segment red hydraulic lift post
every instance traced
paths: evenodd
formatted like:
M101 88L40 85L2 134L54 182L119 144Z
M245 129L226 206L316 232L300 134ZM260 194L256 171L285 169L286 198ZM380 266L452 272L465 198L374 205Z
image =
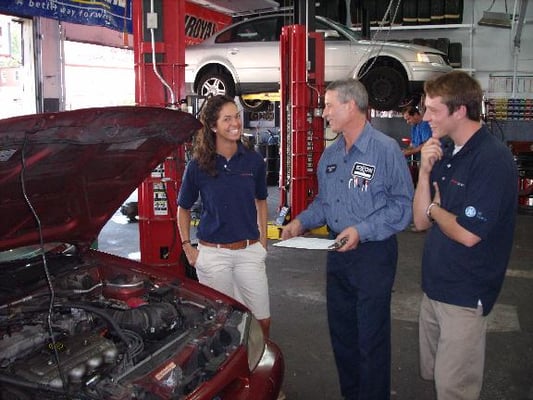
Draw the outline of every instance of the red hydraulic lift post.
M133 0L133 30L136 83L135 92L137 105L178 108L178 104L185 91L184 75L185 59L185 0ZM152 173L139 187L139 225L141 262L155 266L172 267L177 276L184 275L184 269L180 268L181 242L177 228L176 213L176 199L185 166L185 151L181 145L165 160Z
M318 193L318 185L316 173L316 168L320 157L324 149L324 122L322 116L322 100L324 88L324 42L321 34L314 32L308 33L304 25L291 25L283 27L280 42L281 74L281 116L280 171L280 208L289 207L291 216L295 216L305 209ZM313 56L309 61L308 52Z

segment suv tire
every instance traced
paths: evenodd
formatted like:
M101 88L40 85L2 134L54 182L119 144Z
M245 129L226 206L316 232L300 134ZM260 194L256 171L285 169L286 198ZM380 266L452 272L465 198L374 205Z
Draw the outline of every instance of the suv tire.
M217 95L227 95L231 97L235 97L235 87L232 78L226 74L209 71L203 75L199 81L197 93L201 96L206 97Z
M266 100L254 99L245 99L241 96L239 96L239 100L244 110L252 112L256 112L263 111L267 110L269 105L270 105L270 101Z
M373 68L364 75L361 80L367 90L369 98L369 106L376 110L385 111L397 109L407 95L407 83L402 73L392 67L386 66L378 66Z
M226 73L221 73L209 71L203 75L199 81L197 93L201 96L206 97L217 95L226 95L234 99L236 92L235 85L231 77ZM270 102L268 101L250 99L246 100L239 96L239 100L245 111L262 111L266 109Z

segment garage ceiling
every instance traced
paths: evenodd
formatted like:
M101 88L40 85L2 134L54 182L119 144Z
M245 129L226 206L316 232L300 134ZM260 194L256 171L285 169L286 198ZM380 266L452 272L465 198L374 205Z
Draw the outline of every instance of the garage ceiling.
M193 3L227 14L231 15L249 11L255 11L275 8L279 7L279 3L277 1L269 0L188 0Z
M275 8L279 7L279 3L277 1L269 0L189 0L192 2L208 8L210 8L223 13L231 15L251 11L256 11Z

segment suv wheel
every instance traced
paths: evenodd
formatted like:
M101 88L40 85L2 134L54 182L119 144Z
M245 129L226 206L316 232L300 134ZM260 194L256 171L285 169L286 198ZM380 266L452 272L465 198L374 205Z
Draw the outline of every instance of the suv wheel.
M198 90L198 94L204 97L208 97L216 95L226 95L232 98L235 98L235 85L232 79L228 74L209 71L204 75L203 75L199 81ZM244 110L249 111L263 111L268 107L269 101L258 100L250 99L246 100L239 96L240 103L242 104Z
M231 97L235 97L235 87L233 82L231 78L226 74L209 71L209 72L202 76L202 77L199 81L198 90L198 94L204 97L208 97L216 95L227 95Z
M406 80L398 70L388 66L379 66L372 69L365 74L361 80L367 90L369 98L369 106L376 110L384 111L397 109L407 94L407 84Z

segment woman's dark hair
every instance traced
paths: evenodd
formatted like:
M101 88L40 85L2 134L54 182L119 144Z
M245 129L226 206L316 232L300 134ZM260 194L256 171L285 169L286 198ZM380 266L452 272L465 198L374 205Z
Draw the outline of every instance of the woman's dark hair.
M230 97L221 95L217 95L207 99L201 111L200 120L204 126L197 132L194 138L193 145L193 158L197 160L200 169L212 176L217 176L216 163L216 135L213 130L219 117L220 111L223 106L229 103L236 104L234 100Z

